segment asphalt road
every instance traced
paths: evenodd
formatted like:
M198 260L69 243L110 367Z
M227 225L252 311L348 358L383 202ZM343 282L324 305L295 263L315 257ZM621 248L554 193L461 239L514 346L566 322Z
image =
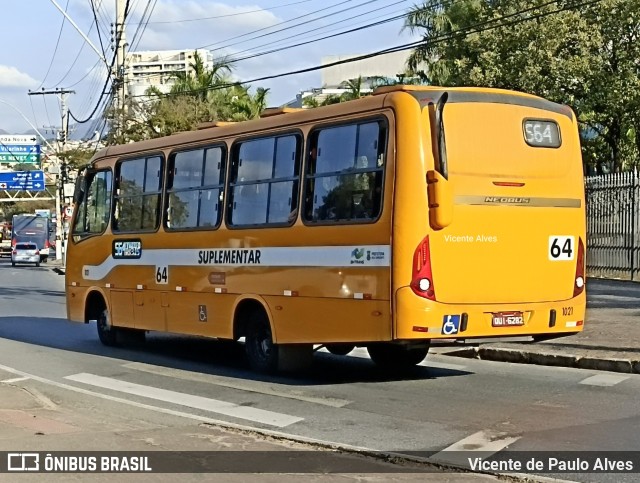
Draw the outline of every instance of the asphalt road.
M254 429L269 435L397 453L426 452L435 461L455 464L468 462L469 450L498 457L506 451L546 458L568 450L570 458L600 454L604 451L640 451L640 406L636 398L640 391L640 376L584 370L463 359L433 354L416 370L404 377L382 375L362 350L343 357L317 352L312 370L303 376L260 377L249 370L241 344L230 345L198 338L151 334L145 344L108 349L98 342L95 326L68 322L65 318L63 278L46 267L13 267L0 260L0 279L6 282L0 290L0 380L25 378L17 384L68 410L104 407L99 420L111 428L154 428L188 420L215 428L220 425L246 430ZM638 475L581 473L546 475L577 481L636 481ZM114 449L113 432L103 432L92 440L93 449ZM10 448L7 440L0 440L4 449Z

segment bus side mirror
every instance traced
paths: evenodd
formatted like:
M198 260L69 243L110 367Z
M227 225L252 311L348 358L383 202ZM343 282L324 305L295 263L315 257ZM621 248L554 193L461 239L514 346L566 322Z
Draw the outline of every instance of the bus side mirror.
M75 184L73 196L73 200L75 204L79 204L83 201L84 193L84 175L78 175Z
M429 211L429 215L430 225L435 229L441 229L446 227L451 224L453 216L453 195L451 186L448 180L443 177L440 173L434 170L429 170L427 173L427 184Z

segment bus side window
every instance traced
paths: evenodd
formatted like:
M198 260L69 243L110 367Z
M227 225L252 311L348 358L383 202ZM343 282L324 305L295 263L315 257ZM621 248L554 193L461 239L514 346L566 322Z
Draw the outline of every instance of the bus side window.
M307 181L305 188L305 220L317 222L328 221L342 222L352 220L375 220L382 210L382 184L384 169L384 147L386 143L386 130L382 124L376 121L320 129L312 134Z

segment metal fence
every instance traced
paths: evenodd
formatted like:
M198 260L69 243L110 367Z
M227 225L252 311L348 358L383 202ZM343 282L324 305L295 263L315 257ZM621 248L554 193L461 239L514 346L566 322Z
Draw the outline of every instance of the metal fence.
M587 177L585 179L587 219L587 275L595 277L637 280L640 276L640 179L637 171L626 172Z

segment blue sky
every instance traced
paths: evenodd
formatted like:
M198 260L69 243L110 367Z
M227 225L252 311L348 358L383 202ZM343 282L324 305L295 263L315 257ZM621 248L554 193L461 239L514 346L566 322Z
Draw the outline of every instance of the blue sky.
M234 1L188 0L130 0L132 11L125 31L133 51L202 48L214 49L214 55L245 56L338 33L405 13L416 2L407 0L245 0ZM29 122L43 132L50 126L60 126L60 110L58 96L27 95L29 90L73 89L76 93L68 96L68 107L77 118L86 118L98 102L106 76L106 68L97 54L56 7L53 0L7 1L3 7L3 25L0 36L0 128L12 133L21 133L31 128ZM416 36L402 31L402 19L378 26L266 55L237 61L233 76L245 80L320 65L322 56L368 53L416 40ZM107 48L106 57L111 60L109 25L115 21L115 0L92 0L97 9L101 38L97 35L90 0L55 0L98 49ZM294 98L300 90L320 86L320 72L315 72L253 83L253 87L270 87L269 105L278 105ZM146 7L151 13L148 25L139 26ZM86 124L79 128L80 134L91 127Z

